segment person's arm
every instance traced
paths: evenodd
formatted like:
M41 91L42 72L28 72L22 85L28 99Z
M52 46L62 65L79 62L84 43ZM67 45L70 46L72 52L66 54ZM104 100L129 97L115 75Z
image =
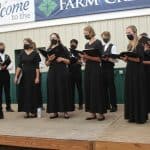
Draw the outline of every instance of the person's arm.
M17 67L16 70L14 81L15 85L16 84L18 79L21 72L21 68L19 67Z
M70 60L62 57L58 57L56 61L60 63L61 62L62 62L68 65L69 63L70 65Z
M37 52L34 59L36 70L35 83L36 84L38 84L40 81L40 67L39 69L41 59L39 54Z
M143 61L143 64L148 65L150 65L150 61Z
M15 85L16 84L22 69L22 52L19 56L18 62L19 61L18 65L16 69L14 81Z
M54 59L56 58L55 54L54 54L50 56L49 55L46 61L45 62L46 66L49 66Z
M136 62L140 62L140 58L138 58L128 57L127 61L128 60L129 61Z
M40 69L38 68L36 68L36 75L35 80L35 84L38 84L40 81Z
M101 61L100 57L96 57L90 56L86 54L84 54L83 57L83 59L89 60L97 62L101 62Z

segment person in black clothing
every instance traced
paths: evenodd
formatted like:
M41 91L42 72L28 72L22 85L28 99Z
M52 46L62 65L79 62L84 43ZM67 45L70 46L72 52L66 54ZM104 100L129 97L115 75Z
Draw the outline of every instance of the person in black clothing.
M13 112L12 108L11 110L11 105L10 90L10 75L8 70L11 69L12 65L11 67L11 61L10 57L6 54L5 53L5 45L4 43L0 43L0 118L3 119L4 117L2 109L2 98L3 88L4 88L6 103L6 111L9 112Z
M49 68L47 79L47 87L48 85L47 92L48 96L47 107L47 113L51 113L54 114L50 116L50 119L58 118L59 116L58 112L63 113L64 113L64 117L65 119L69 119L70 117L68 113L69 112L74 111L74 104L72 99L71 101L71 90L70 75L68 66L70 63L70 55L68 50L61 43L59 35L56 33L52 33L50 36L50 40L51 42L48 52L55 52L51 54L49 54L45 64L50 67Z
M19 84L19 92L18 107L18 111L21 112L26 112L26 116L25 114L24 118L33 118L37 117L36 112L37 114L38 102L38 98L39 94L38 93L39 91L37 87L40 82L40 78L39 63L41 60L39 55L33 48L33 43L31 39L27 38L28 39L24 39L24 49L21 53L19 57L19 61L18 66L16 70L16 74L15 77L14 82L17 83L20 76L22 73L22 77Z
M116 112L117 110L117 102L116 91L114 79L114 67L116 60L108 57L104 57L102 60L102 67L104 87L102 88L104 88L105 100L107 102L106 106L107 104L108 109L110 109L110 112ZM107 56L108 55L113 54L117 54L117 50L115 45L110 42L111 36L110 32L106 31L102 33L101 36L103 40L103 55Z
M141 123L139 124L144 123L147 121L148 117L146 102L146 92L145 81L144 64L142 63L144 55L144 47L139 43L137 35L137 29L135 26L131 25L132 26L127 27L126 31L127 37L129 40L128 51L130 51L135 53L140 57L136 58L125 56L121 58L126 62L127 62L126 70L125 83L125 119L126 119L130 122Z
M76 58L76 62L75 63L71 63L69 66L69 68L71 75L71 80L72 94L72 98L74 101L75 104L75 86L77 87L79 98L79 110L82 110L83 108L83 97L82 82L82 73L81 66L82 64L81 59L78 53L75 51L78 45L78 41L76 39L72 39L70 42L70 49L71 57L72 57Z
M150 38L146 37L142 37L139 41L140 43L141 41L141 43L144 47L144 59L143 61L145 74L146 80L146 88L147 98L146 96L147 102L147 109L149 114L150 112L150 96L149 92L150 86Z
M85 46L85 49L91 49L91 51L98 50L99 52L100 53L96 56L87 55L85 52L82 56L82 54L80 54L81 57L86 64L85 68L84 79L85 100L85 110L91 114L90 116L86 118L86 120L90 120L97 119L100 121L105 120L104 112L105 114L107 111L105 105L103 89L102 75L101 60L101 56L103 47L101 41L95 38L95 34L94 29L90 26L88 26L84 28L84 34L85 38L89 41ZM98 117L95 115L98 114Z

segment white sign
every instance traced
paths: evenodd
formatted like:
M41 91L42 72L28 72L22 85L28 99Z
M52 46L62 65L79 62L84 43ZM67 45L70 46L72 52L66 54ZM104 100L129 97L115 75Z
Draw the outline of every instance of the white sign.
M30 22L35 21L35 9L34 0L0 0L0 25L12 24L19 23Z

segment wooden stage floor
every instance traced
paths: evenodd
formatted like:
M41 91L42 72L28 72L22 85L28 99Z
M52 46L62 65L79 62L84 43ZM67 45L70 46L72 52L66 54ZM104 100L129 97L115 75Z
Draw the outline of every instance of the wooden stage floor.
M146 145L146 148L141 150L150 150L150 121L143 125L136 124L132 123L128 123L123 117L123 105L119 105L119 110L115 113L106 113L106 120L102 122L96 121L98 120L86 121L85 119L88 114L83 111L77 111L70 114L71 118L68 120L63 119L63 117L53 120L49 120L49 115L43 112L43 117L39 119L40 118L32 119L23 119L24 113L20 113L16 112L12 113L5 113L5 119L0 121L0 145L26 146L26 143L31 146L36 147L33 143L37 143L43 138L43 142L54 141L59 145L58 143L70 141L69 143L74 142L79 142L81 146L83 142L88 142L88 146L86 146L90 149L93 141L100 143L101 147L104 144L108 145L109 142L114 143L118 142L125 143L130 145L130 143L134 143L135 147L141 149L135 144ZM109 148L104 146L104 149L100 149L99 145L95 147L97 147L101 150L109 150ZM111 150L124 150L122 145L120 149L115 148ZM16 111L16 105L13 105L13 107ZM21 141L22 140L25 142L21 143ZM77 150L80 149L76 147ZM72 150L71 148L67 150ZM31 141L35 141L32 143ZM14 143L15 141L16 145Z

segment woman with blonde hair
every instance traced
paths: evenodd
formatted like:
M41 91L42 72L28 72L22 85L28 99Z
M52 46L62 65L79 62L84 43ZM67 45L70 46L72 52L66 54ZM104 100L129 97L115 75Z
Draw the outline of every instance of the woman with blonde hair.
M144 54L144 48L140 43L137 36L137 30L136 26L131 25L126 28L126 34L129 41L128 47L128 51L130 51L135 53L140 57L136 58L126 56L122 58L125 62L127 62L126 70L125 83L125 119L126 119L130 122L141 123L145 123L147 120L147 116L146 101L145 94L146 96L144 84L145 83L144 72L144 67L142 62Z
M95 38L95 33L94 29L90 26L88 26L84 28L84 34L85 38L89 41L85 44L85 49L98 50L99 50L99 55L95 56L88 55L84 53L85 54L81 55L82 59L84 60L86 64L85 69L84 80L85 98L85 110L90 113L90 116L86 118L86 120L90 120L97 119L100 121L106 120L105 119L104 113L106 113L106 109L104 99L104 97L102 85L102 74L101 63L101 59L102 49L103 49L101 41ZM98 115L98 116L96 115L97 113Z

